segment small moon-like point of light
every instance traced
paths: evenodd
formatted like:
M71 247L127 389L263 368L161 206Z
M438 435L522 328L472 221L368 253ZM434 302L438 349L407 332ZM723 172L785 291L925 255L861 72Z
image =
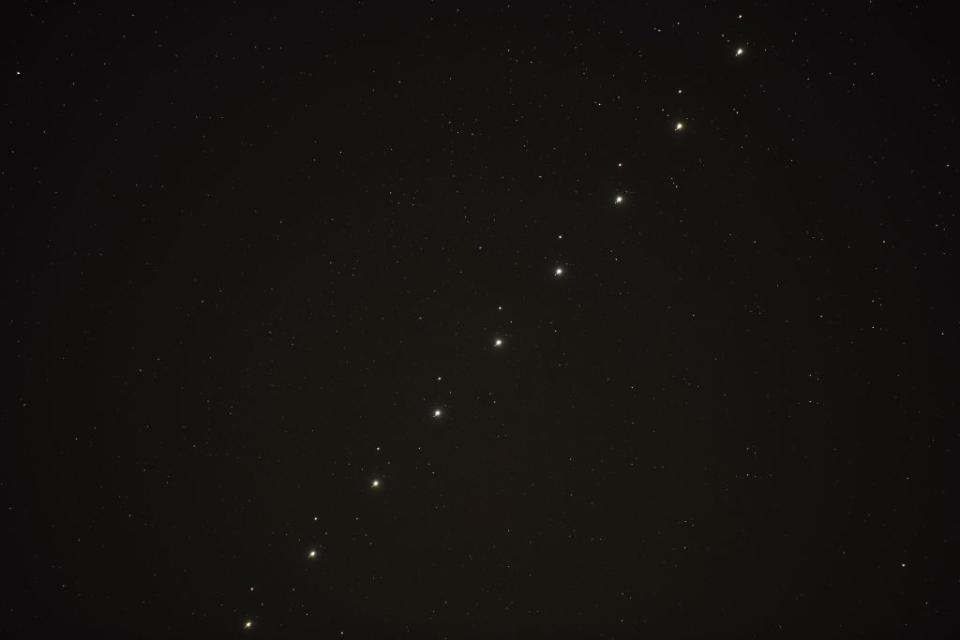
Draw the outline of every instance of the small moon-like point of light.
M681 131L684 127L684 126L683 122L677 122L675 125L675 131Z
M562 276L564 272L563 268L561 267L557 267L554 272L556 277Z
M243 628L246 629L251 629L253 626L253 622L252 620L248 620L243 623Z
M317 551L315 550L310 550L308 553L308 558L313 559L317 557Z
M745 50L741 47L740 47L736 49L736 51L735 55L738 56L742 56L745 52Z
M622 203L624 199L622 195L617 195L614 200L615 204L620 204Z
M434 418L438 418L441 417L442 413L442 410L438 408L433 411L433 416Z
M380 486L380 482L379 479L376 479L371 482L371 487L373 488L377 488Z
M496 340L495 338L494 345L496 347L501 347L503 344L503 340L499 338L497 338Z

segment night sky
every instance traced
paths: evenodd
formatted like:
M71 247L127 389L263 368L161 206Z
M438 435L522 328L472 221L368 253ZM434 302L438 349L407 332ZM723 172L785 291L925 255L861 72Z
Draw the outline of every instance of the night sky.
M327 638L959 637L960 617L957 210L959 177L956 27L946 2L477 3L319 3L312 8L164 3L124 8L73 3L12 3L3 9L0 72L0 319L5 387L0 405L3 551L0 637Z

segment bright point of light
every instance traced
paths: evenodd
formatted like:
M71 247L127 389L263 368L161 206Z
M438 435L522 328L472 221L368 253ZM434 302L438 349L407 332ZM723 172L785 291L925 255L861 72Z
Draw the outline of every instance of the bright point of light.
M557 267L554 272L556 277L562 276L564 272L562 267Z
M745 52L745 50L741 47L742 48L737 48L736 51L735 55L738 56L742 56Z
M622 162L618 162L618 165L616 166L621 167L623 166Z
M317 557L317 551L315 550L310 550L308 553L308 558L313 559Z
M684 124L681 122L677 122L675 125L675 131L680 131L684 128Z
M442 413L441 409L438 408L433 411L433 418L437 418L441 417Z
M374 488L378 488L380 485L380 481L377 479L376 479L371 482L371 487Z
M494 345L496 347L501 347L503 344L503 340L499 338L497 338L496 340L495 338Z
M248 620L243 623L243 628L246 629L251 629L253 626L253 622L252 620Z
M619 195L617 195L614 200L615 204L620 204L622 203L624 199L623 196Z

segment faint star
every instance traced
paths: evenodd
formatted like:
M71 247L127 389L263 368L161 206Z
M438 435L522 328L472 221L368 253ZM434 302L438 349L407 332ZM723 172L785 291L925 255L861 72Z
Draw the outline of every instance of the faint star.
M496 340L495 338L494 345L496 347L501 347L503 344L503 340L499 338L497 338Z
M438 408L433 411L433 416L434 418L438 418L442 416L442 410Z
M564 271L562 267L558 267L555 269L554 276L559 277L563 275Z
M736 49L735 55L739 57L740 56L742 56L745 52L745 50L741 47L740 47Z
M380 482L379 479L376 479L371 482L371 488L377 488L380 486Z
M684 126L683 122L676 122L674 130L679 132L679 131L683 130Z
M253 621L251 620L246 620L243 624L243 628L248 630L252 628L253 626Z
M622 203L624 199L622 195L617 195L614 200L615 205L616 204L620 204Z
M315 550L310 550L307 555L308 555L308 558L313 559L317 557L317 551Z

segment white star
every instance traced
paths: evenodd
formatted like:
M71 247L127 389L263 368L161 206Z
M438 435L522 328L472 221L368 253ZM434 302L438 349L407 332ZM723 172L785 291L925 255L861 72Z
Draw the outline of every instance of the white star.
M437 418L441 417L442 413L441 409L438 408L433 411L433 418Z
M745 52L744 48L740 47L736 49L735 55L739 57L740 56L742 56Z
M676 122L674 130L678 132L682 130L683 130L684 126L683 122Z
M253 626L253 621L251 620L246 620L243 624L243 628L248 630L252 628Z
M621 195L617 195L614 200L614 203L617 204L621 204L624 200L623 196Z
M501 347L503 344L503 340L500 338L496 338L494 342L494 346L497 347Z
M377 489L380 485L380 483L379 479L376 479L371 482L371 488Z
M307 555L308 555L308 558L313 559L317 557L317 551L315 550L310 550Z
M562 267L557 267L554 273L556 277L559 277L563 275L564 271Z

